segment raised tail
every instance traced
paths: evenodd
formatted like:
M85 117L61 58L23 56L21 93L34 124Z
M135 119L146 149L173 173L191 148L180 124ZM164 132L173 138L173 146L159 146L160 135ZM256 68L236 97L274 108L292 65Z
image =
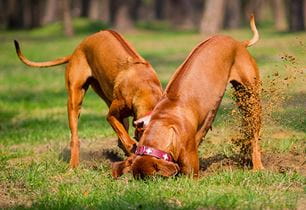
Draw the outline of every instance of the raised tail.
M71 56L71 55L55 59L55 60L43 62L34 62L27 59L22 53L20 49L20 47L18 41L14 40L14 41L16 52L20 60L25 64L32 67L49 67L59 65L66 63L70 60Z
M251 40L244 41L245 46L248 47L249 47L255 44L259 39L259 34L256 27L255 22L255 20L254 15L251 15L250 20L250 26L253 33L253 36Z

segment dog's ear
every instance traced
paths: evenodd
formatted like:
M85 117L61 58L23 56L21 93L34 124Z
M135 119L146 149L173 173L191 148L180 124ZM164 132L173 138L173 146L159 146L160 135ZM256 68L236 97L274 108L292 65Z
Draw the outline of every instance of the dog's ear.
M173 176L175 176L178 172L179 174L180 169L178 165L178 164L171 162L160 159L156 159L154 168L155 167L157 172L156 174L168 177Z
M135 127L135 139L139 141L145 129L149 123L151 119L151 115L147 115L133 122L133 126Z
M113 178L117 178L121 176L126 173L130 172L131 168L131 166L135 157L135 155L131 155L133 156L128 157L126 160L112 163L112 174Z
M134 123L133 123L135 128L142 129L144 129L149 123L151 119L151 115L147 115L143 117L138 119L139 120L134 121Z

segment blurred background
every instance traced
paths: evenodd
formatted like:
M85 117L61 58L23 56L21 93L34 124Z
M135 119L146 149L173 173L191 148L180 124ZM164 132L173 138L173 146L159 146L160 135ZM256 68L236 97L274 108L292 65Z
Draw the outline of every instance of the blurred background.
M99 29L112 27L120 31L129 31L136 28L159 29L194 30L203 33L215 33L222 29L231 29L238 28L248 23L249 15L254 12L258 24L270 23L269 27L273 27L277 31L301 31L305 30L306 15L306 0L0 0L0 27L5 30L18 29L30 29L40 27L57 22L61 23L64 34L71 37L75 32L72 19L86 18L95 22L94 26Z

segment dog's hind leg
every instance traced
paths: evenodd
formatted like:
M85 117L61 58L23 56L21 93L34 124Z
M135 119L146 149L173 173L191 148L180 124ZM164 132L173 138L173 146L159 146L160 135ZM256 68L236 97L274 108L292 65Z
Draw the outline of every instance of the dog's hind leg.
M242 129L241 129L244 141L242 147L242 151L244 155L251 154L252 165L254 170L259 170L264 168L261 160L261 156L259 142L259 138L261 126L262 109L261 105L260 96L260 81L258 69L256 64L253 58L247 53L241 53L239 57L239 52L232 70L230 80L235 90L235 95L239 109L242 115Z
M71 140L70 144L71 152L70 163L70 167L74 168L78 166L79 162L79 149L80 145L78 137L78 120L83 99L89 85L88 79L90 75L90 69L85 59L80 59L80 58L76 61L72 59L69 63L66 68L66 84L68 95L68 105L67 103L68 113L69 125L71 133Z

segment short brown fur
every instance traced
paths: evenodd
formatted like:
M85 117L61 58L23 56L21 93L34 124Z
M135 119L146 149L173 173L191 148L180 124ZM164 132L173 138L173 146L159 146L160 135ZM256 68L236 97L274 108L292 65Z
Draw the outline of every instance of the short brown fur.
M255 26L254 20L252 17L251 22L252 31L256 31L251 41L239 42L227 36L213 36L196 47L181 66L176 71L169 83L163 96L152 112L151 120L148 125L141 138L138 146L145 145L168 153L172 155L174 162L170 162L150 156L136 156L130 157L128 161L122 161L113 164L113 176L117 177L129 171L131 171L135 177L151 176L155 174L160 174L164 176L171 176L177 173L179 167L179 172L197 177L199 173L199 168L198 147L211 126L228 83L231 82L236 90L244 88L246 94L242 95L237 94L237 97L253 96L252 100L249 98L238 98L238 101L246 100L246 104L238 104L240 109L245 111L248 116L247 120L258 123L249 130L248 134L251 144L251 157L254 170L263 169L258 141L261 121L261 107L259 98L260 86L259 72L256 63L249 53L246 48L258 40L258 33ZM252 112L249 108L256 110Z
M128 124L127 117L132 116L135 120L141 118L152 110L161 97L162 93L161 85L152 66L146 61L124 40L122 36L113 31L108 30L96 33L86 38L76 49L72 55L45 62L34 62L30 61L22 55L17 41L15 41L16 51L21 61L29 66L38 67L48 67L67 63L65 78L68 95L68 111L69 125L71 132L71 153L70 166L73 168L79 164L79 149L78 126L78 120L83 99L88 87L91 86L94 90L106 103L109 107L109 111L107 119L119 137L119 145L128 155L132 153L136 146L136 141L129 137L128 132Z

